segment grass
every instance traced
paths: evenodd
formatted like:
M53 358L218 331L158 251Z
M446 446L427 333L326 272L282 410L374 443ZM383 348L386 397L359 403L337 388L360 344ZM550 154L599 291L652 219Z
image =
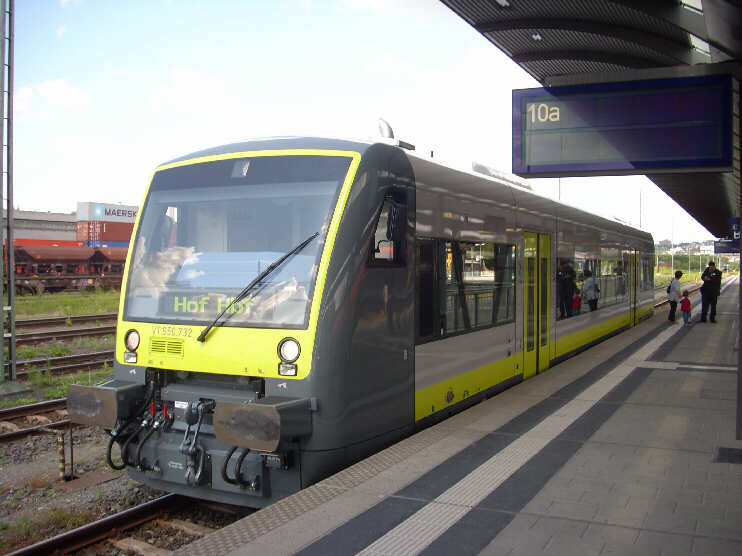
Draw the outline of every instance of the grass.
M75 353L82 353L92 351L100 351L113 348L115 341L114 335L108 335L96 337L80 337L64 342L57 340L36 346L19 346L16 350L16 354L17 360L25 360L37 358L45 358L65 355Z
M73 375L67 375L55 377L50 385L40 387L41 395L44 399L54 399L66 397L70 384L91 385L95 385L112 378L112 372L109 370L101 370L99 371L81 371Z
M120 290L98 290L87 292L71 292L45 293L38 295L29 295L17 296L15 308L17 319L51 316L64 316L113 312L118 310Z
M0 408L4 408L13 407L20 405L25 405L37 402L36 398L25 397L23 398L18 398L10 400L4 400L0 401Z
M13 523L0 522L0 530L4 531L0 538L0 553L6 553L42 540L54 534L79 527L96 519L95 514L90 510L85 509L77 510L69 510L62 508L53 508L33 515L23 514Z
M74 375L52 376L47 370L34 370L33 374L29 375L29 381L33 388L33 394L27 394L21 398L0 401L0 408L5 408L34 403L45 400L57 399L66 397L70 384L95 385L111 379L113 375L110 365L104 365L103 370L91 371L80 371Z
M656 273L654 280L655 286L668 285L673 277L674 277L674 273L661 273L663 274ZM700 274L695 273L691 273L693 274L684 273L680 280L679 279L680 283L700 283Z

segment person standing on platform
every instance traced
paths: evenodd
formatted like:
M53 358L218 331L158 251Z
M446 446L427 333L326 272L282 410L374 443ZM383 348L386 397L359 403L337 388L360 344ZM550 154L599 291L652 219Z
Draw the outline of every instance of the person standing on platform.
M600 290L597 281L590 270L585 270L584 274L585 278L583 285L583 291L591 311L595 311L597 308L598 299Z
M691 306L688 289L682 292L682 298L680 304L680 309L684 323L687 327L691 325Z
M567 318L572 316L572 308L574 292L576 288L574 280L574 274L573 270L566 261L561 261L557 276L557 294L559 302L559 319Z
M714 261L709 261L708 265L701 277L703 283L700 289L702 298L702 305L700 322L705 322L710 307L709 321L715 324L716 320L716 308L718 297L720 293L722 273L716 268Z
M681 287L679 281L683 274L681 271L676 271L675 276L671 281L668 287L668 297L670 308L668 320L671 324L675 324L677 305L681 297Z

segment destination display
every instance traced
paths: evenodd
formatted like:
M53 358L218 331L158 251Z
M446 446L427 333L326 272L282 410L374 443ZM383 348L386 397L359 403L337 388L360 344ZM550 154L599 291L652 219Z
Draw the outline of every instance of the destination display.
M565 87L513 90L513 173L526 177L556 177L598 175L644 174L654 172L693 171L732 171L732 90L731 77L726 75L700 77L596 84Z
M739 240L720 240L714 242L714 254L740 254L740 247Z

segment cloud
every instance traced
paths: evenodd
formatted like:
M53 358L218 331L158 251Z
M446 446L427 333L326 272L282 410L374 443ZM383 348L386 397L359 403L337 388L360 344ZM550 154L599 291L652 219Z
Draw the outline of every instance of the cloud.
M359 11L381 13L392 11L397 12L401 9L405 11L415 12L419 12L419 7L430 6L430 0L340 0L339 7Z
M32 87L23 87L16 90L13 100L14 112L25 112L30 111L34 94Z
M206 100L213 107L221 107L228 103L228 99L223 80L188 67L172 68L167 82L154 88L149 96L150 107L156 111L164 110L191 113L196 113Z
M79 88L72 86L63 79L45 81L38 86L38 90L39 96L49 104L57 107L68 108L72 108L86 105L90 103L90 99L89 95Z
M76 4L78 5L82 3L82 0L60 0L60 6L64 8L72 4Z
M64 25L62 25L57 28L56 33L57 38L61 38L66 32L66 26Z

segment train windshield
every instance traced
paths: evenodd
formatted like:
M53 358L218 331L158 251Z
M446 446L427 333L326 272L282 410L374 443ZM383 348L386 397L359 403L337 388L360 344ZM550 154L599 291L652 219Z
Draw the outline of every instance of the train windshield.
M341 156L257 156L189 165L159 171L155 174L142 213L131 257L125 300L124 320L152 322L186 322L190 324L207 324L233 300L235 296L261 272L315 232L320 234L297 254L291 256L253 288L248 296L232 306L221 320L220 325L280 328L306 328L314 286L325 237L340 189L352 159Z

